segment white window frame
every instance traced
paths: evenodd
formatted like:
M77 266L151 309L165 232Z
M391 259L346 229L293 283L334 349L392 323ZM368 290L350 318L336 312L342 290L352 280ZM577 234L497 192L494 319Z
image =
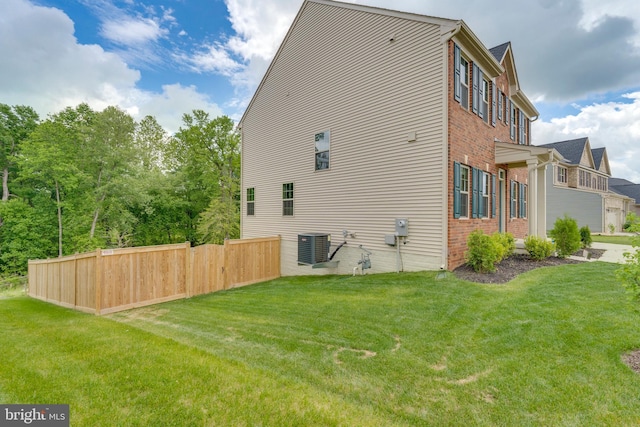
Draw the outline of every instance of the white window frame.
M255 187L248 187L246 190L246 215L249 216L255 216Z
M469 218L470 207L471 179L471 168L465 165L460 164L460 218Z
M481 172L482 176L482 192L480 196L483 209L482 210L482 218L490 218L490 212L491 206L490 202L491 186L491 175L486 172Z
M293 181L288 183L282 183L282 216L294 216L294 185Z
M328 170L330 167L330 132L328 129L327 131L319 132L314 135L315 143L315 170L318 171Z
M482 86L482 98L480 101L480 108L482 112L483 120L487 123L489 123L489 88L490 86L487 80L483 78L480 83Z
M558 165L556 167L556 183L563 184L567 184L568 182L568 168Z

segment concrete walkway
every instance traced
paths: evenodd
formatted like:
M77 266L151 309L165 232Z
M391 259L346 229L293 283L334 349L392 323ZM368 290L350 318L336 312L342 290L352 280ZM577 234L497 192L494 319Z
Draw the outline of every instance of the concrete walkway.
M629 245L625 245L605 243L593 242L592 244L592 248L597 249L601 249L605 250L604 254L600 258L589 260L592 261L600 261L614 263L625 263L625 258L623 254L626 252L634 252L636 248ZM584 258L579 257L575 257L575 259L584 260Z

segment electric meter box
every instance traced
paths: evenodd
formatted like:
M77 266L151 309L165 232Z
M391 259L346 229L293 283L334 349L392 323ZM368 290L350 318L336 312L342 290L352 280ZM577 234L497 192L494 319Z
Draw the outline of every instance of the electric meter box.
M408 219L404 218L399 218L395 220L395 234L399 237L407 237L408 235Z

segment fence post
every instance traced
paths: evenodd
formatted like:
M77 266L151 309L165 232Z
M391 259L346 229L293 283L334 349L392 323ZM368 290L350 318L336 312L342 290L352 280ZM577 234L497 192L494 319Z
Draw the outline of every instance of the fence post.
M96 261L95 270L96 275L95 280L95 294L96 298L95 305L95 314L100 316L101 304L102 282L102 252L100 248L96 249L96 254L95 263Z
M192 270L194 254L191 247L190 242L186 241L185 244L185 282L186 290L187 297L191 297L193 294L193 285L194 287Z

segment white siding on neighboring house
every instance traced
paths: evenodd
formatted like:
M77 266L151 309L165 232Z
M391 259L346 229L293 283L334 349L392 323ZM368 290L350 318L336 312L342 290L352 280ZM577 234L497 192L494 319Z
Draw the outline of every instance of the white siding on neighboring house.
M310 2L299 15L277 55L242 121L242 238L281 234L283 243L283 274L295 274L297 234L309 232L331 232L334 245L342 241L342 229L357 234L347 245L335 258L349 256L348 262L341 263L341 272L350 271L362 245L375 253L371 258L375 271L394 269L395 249L384 244L384 235L394 233L394 218L409 218L409 242L401 247L406 269L437 269L444 262L446 217L445 72L446 61L440 26L415 20ZM314 134L330 131L330 169L315 171ZM282 183L294 182L294 216L282 216ZM246 188L255 188L255 216L246 216Z

